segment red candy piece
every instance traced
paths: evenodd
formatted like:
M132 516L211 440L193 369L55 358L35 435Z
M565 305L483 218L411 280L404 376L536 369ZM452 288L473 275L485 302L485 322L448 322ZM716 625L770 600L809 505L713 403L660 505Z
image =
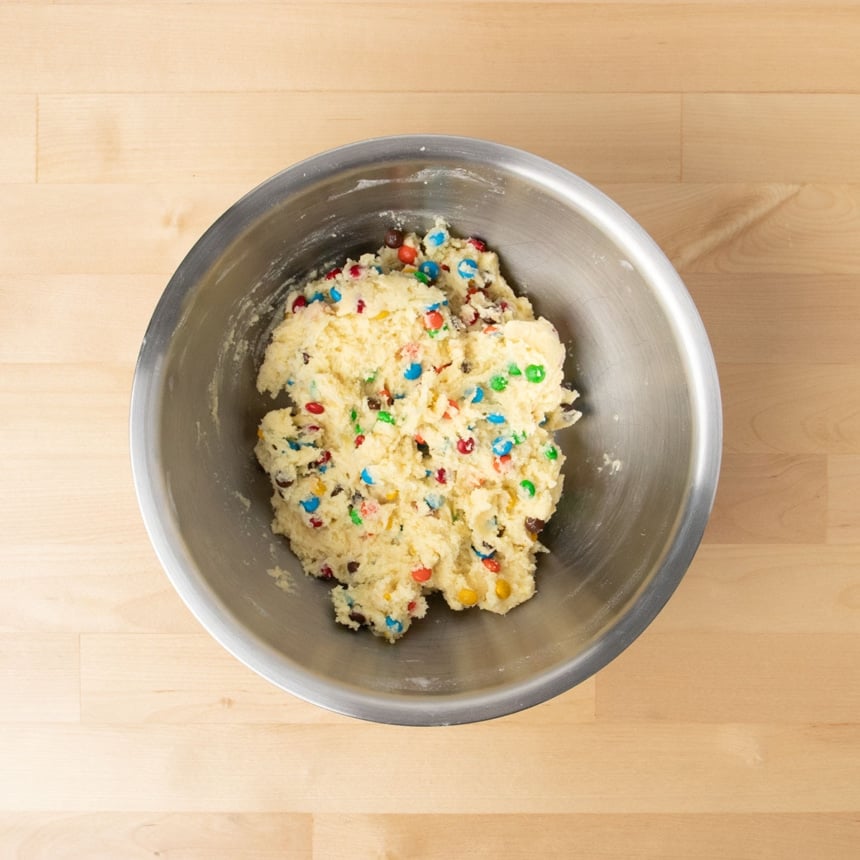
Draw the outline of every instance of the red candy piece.
M320 528L323 524L322 520L315 517L311 517L309 521L314 529Z
M350 267L349 273L352 278L357 278L362 274L362 268L359 264L355 264Z
M321 567L320 574L323 579L333 579L333 571L329 565L326 564Z
M313 414L321 414L325 412L325 408L320 402L312 401L307 403L305 407L307 411Z
M330 451L324 450L321 454L319 458L312 464L315 466L319 466L327 464L331 460L332 456Z
M363 313L366 307L366 305L363 299L359 298L357 302L357 306L356 309L359 314Z
M326 273L325 277L328 281L334 279L337 275L341 273L342 269L337 267Z
M417 249L411 246L403 244L398 250L398 259L405 264L412 264L415 260L417 256Z
M357 448L361 446L365 440L365 436L363 434L359 434L355 439L355 447Z
M407 605L407 609L409 613L413 612L416 607L416 601L412 600L414 601L410 601Z
M441 269L447 272L450 272L450 268L448 265L444 264L442 264L441 267Z
M466 242L480 252L485 251L487 246L485 242L479 238L475 237L470 237Z
M294 300L292 304L292 311L295 312L307 306L308 304L307 299L302 295L298 295Z
M429 568L423 567L412 571L411 575L414 580L418 582L426 582L431 578L432 572Z
M482 558L482 563L490 572L497 573L500 571L501 567L500 563L493 558Z
M438 483L443 484L447 483L447 474L445 468L439 468L436 473L436 479Z
M506 469L511 459L511 454L507 454L503 455L499 458L494 459L493 464L494 468L497 472L501 472L504 469Z
M436 330L441 329L444 324L444 317L437 311L432 311L425 314L424 325L426 330Z
M457 448L460 453L465 455L473 452L476 444L474 438L470 437L466 439L457 439Z

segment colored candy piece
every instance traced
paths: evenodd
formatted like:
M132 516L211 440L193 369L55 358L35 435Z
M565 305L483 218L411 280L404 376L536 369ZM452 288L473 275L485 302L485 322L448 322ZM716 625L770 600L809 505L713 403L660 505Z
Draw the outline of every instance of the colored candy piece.
M515 431L512 435L513 442L515 445L519 445L523 443L527 437L526 436L525 432Z
M308 513L312 513L316 511L320 504L320 498L317 496L311 496L299 502L300 506Z
M545 457L549 460L556 460L558 457L558 451L554 446L550 445L545 449Z
M424 239L424 243L426 247L437 248L443 244L444 244L448 237L447 231L440 229L436 229L427 234Z
M470 437L465 439L459 438L456 443L458 452L465 455L473 453L475 447L475 439Z
M394 619L390 616L386 616L385 619L386 626L390 628L393 632L398 634L403 631L403 624L398 620Z
M527 480L520 481L520 486L525 492L529 497L534 497L536 490L535 485L531 481Z
M419 272L425 275L431 282L435 281L439 277L440 269L438 264L434 261L428 260L419 265Z
M473 589L467 588L462 588L457 595L457 600L465 606L471 606L476 604L478 600L478 594Z
M464 258L459 263L457 267L457 273L465 280L473 279L478 273L478 265L476 261L470 258Z
M337 275L341 273L342 269L337 266L326 273L325 278L327 280L333 280Z
M424 327L428 330L440 330L444 324L444 316L436 310L432 310L427 313L424 318Z
M342 296L341 292L335 287L332 287L329 292L330 297L334 302L338 302L341 300Z
M366 304L363 299L359 298L357 301L357 305L356 307L357 313L362 314L366 308Z
M361 472L361 478L363 482L369 485L374 484L374 479L370 474L367 468L363 468Z
M424 567L412 570L411 577L417 582L426 582L431 578L432 574L431 569Z
M322 292L318 291L310 298L310 303L319 302L324 301L324 296Z
M350 508L349 511L349 515L352 521L356 525L362 525L363 521L357 510Z
M492 444L492 451L496 456L501 457L509 454L513 446L512 440L506 437L497 437Z
M500 563L494 558L482 558L482 563L486 569L493 573L497 573L500 571L501 567Z
M532 364L526 367L525 375L528 380L533 383L538 383L544 380L546 373L544 366Z
M490 380L490 387L495 391L500 392L505 390L508 384L508 380L503 376L499 375L495 375Z
M325 407L321 403L314 401L306 403L305 407L307 411L313 414L321 414L325 412Z
M319 528L323 526L323 521L316 517L311 517L309 520L310 525L314 528Z
M494 549L489 550L489 552L484 552L478 549L473 545L471 547L473 551L478 557L482 559L486 559L490 558L496 554Z
M444 503L443 497L437 494L429 494L424 500L428 507L434 510L438 510Z
M419 270L419 271L414 272L414 277L418 280L426 285L430 284L431 280L428 275L423 272Z
M395 424L395 420L393 416L389 412L385 411L380 411L377 415L378 420L390 424Z
M482 402L484 395L483 389L478 385L475 390L474 395L471 402L476 404Z
M443 468L439 468L436 473L435 477L437 482L441 484L447 484L447 471Z
M511 586L505 579L498 579L495 584L495 593L499 599L504 600L510 596L511 592Z
M495 424L500 424L505 423L506 420L504 416L498 413L489 413L486 417L489 422Z
M471 237L467 239L467 243L473 247L480 252L484 252L487 246L485 241L477 237Z
M405 264L412 264L415 260L417 256L417 249L411 246L403 244L398 250L398 259Z
M510 376L518 376L522 375L522 372L516 363L511 363L508 367L508 372Z
M418 379L422 374L422 366L418 363L411 363L404 371L403 375L406 379L411 380Z
M307 306L308 304L307 299L302 295L298 295L293 301L291 306L293 313Z
M395 228L389 228L384 235L384 242L385 246L393 249L402 246L405 236L402 230Z

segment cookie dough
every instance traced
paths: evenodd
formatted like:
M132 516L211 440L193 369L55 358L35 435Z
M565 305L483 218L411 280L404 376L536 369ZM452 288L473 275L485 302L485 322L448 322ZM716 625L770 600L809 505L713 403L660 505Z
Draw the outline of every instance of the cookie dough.
M356 630L364 626L393 643L427 612L427 594L438 591L453 610L476 607L503 614L534 595L536 554L544 550L538 536L555 509L562 487L563 455L552 434L580 417L572 405L578 394L564 385L562 370L565 351L551 322L535 317L529 300L513 292L500 273L498 256L478 238L456 239L441 220L422 239L393 228L386 233L384 246L308 282L287 296L284 319L274 329L256 384L273 397L286 390L293 406L270 411L260 422L255 454L272 481L273 531L286 536L307 573L331 582L336 621Z

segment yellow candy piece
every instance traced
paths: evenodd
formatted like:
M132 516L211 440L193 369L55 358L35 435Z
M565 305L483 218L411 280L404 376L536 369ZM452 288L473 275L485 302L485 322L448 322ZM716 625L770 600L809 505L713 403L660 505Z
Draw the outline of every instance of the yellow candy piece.
M326 489L325 485L322 481L318 479L315 484L312 491L316 496L321 496L325 493Z
M512 512L517 502L517 497L512 491L508 490L509 500L507 507L507 511L508 513Z
M376 320L381 320L389 316L389 310L382 310L371 319Z
M457 597L460 603L461 603L465 606L471 606L476 604L478 600L478 594L473 589L467 588L463 588L458 593Z
M394 490L389 492L384 496L387 501L392 501L396 500L398 496L398 490Z
M263 439L264 437L264 433L262 429L263 428L258 427L257 430L257 435L258 439Z
M383 596L386 601L390 601L391 599L391 595L389 592L385 592Z
M503 600L508 598L511 593L511 586L505 579L497 579L495 586L495 592L498 598Z

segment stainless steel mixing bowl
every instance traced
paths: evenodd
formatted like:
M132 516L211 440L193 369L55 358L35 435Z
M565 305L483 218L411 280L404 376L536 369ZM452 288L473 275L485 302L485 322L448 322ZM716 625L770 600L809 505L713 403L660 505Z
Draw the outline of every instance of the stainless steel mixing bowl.
M713 356L695 306L669 261L634 220L590 184L543 159L500 145L452 136L405 136L367 141L324 153L283 171L242 198L207 231L176 270L156 308L140 352L132 396L131 441L134 478L144 519L156 551L176 589L205 628L240 660L284 690L335 711L377 721L407 724L447 724L487 719L537 704L581 682L613 659L646 628L679 583L700 541L715 494L721 447L721 404ZM441 214L459 235L480 235L499 251L505 272L569 343L567 375L582 393L583 420L559 436L567 459L564 497L544 537L552 552L540 559L537 597L503 617L477 611L455 613L432 601L430 614L396 645L335 625L326 584L305 576L283 539L271 535L270 485L253 458L256 424L272 402L256 394L255 378L267 334L287 282L358 252L379 247L385 229L395 222L421 231ZM268 571L277 567L291 574L292 592L278 589Z

